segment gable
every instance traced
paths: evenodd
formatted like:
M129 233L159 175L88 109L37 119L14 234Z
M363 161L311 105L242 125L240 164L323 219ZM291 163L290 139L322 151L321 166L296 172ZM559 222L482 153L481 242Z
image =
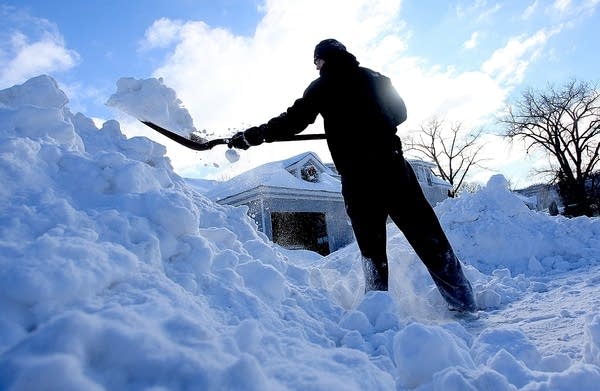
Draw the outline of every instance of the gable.
M327 167L323 164L316 154L312 152L307 152L288 160L288 164L284 167L290 174L299 179L310 182L317 182L320 175L324 173L331 175L335 174ZM291 159L296 159L295 162Z

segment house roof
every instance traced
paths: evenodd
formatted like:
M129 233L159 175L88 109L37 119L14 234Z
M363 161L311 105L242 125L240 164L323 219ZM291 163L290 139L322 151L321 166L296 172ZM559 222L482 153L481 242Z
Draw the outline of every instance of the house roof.
M216 201L260 187L266 187L292 190L296 189L339 193L341 190L341 183L334 172L322 163L318 156L313 152L306 152L290 158L279 161L267 163L247 171L231 179L216 185L207 193L208 197ZM314 182L303 180L300 173L303 167L313 165L318 173L318 180Z

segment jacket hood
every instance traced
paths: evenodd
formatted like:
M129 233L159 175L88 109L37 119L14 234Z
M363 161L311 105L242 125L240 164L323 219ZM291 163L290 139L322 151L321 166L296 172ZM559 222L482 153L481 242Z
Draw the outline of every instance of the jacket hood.
M352 69L358 68L359 63L354 55L346 51L337 51L329 56L329 58L325 60L324 64L320 71L320 75L324 75L328 74L341 72L346 71Z

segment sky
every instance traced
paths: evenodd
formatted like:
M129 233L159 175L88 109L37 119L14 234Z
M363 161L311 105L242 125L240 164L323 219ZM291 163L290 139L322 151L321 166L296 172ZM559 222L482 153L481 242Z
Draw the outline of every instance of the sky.
M479 311L473 317L461 317L449 311L422 263L394 225L388 225L390 291L365 293L359 250L355 242L325 257L306 250L287 250L268 240L247 215L248 209L217 204L173 170L164 146L145 137L125 137L116 121L106 121L99 130L91 117L70 112L70 98L50 76L38 76L0 93L0 302L0 390L246 390L259 391L302 390L525 390L596 391L600 376L600 218L568 218L532 211L509 188L505 176L493 175L481 190L439 203L434 209L474 288Z
M288 108L318 74L312 63L312 49L321 39L333 37L343 42L362 64L388 75L407 103L409 120L399 128L400 137L407 136L433 116L464 124L463 129L486 131L486 169L473 172L472 181L484 183L494 173L504 173L514 187L532 183L531 169L543 167L548 161L539 153L525 154L520 143L509 145L497 135L501 132L495 120L499 112L525 89L560 85L570 78L598 82L599 42L599 0L513 1L363 1L199 1L185 0L130 2L105 0L49 2L20 0L0 2L0 88L6 88L39 74L49 74L69 93L71 110L85 113L99 122L116 117L128 136L142 134L166 144L174 168L184 176L224 179L271 159L282 159L311 149L325 161L331 160L324 142L306 142L260 146L245 152L234 165L226 159L223 147L204 153L188 151L146 129L132 118L109 108L105 104L121 77L161 78L177 95L193 117L195 126L218 136L227 136L247 127L263 123ZM306 131L322 132L322 124L319 120Z

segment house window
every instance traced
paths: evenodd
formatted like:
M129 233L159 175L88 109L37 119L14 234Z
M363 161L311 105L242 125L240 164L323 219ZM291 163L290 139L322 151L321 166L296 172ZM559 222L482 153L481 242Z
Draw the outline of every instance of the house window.
M273 241L283 247L290 249L305 249L317 252L322 255L326 255L330 253L325 215L324 213L304 212L271 212L271 218Z
M301 170L301 178L306 181L311 182L318 182L319 180L319 173L315 166L311 164L306 164Z

